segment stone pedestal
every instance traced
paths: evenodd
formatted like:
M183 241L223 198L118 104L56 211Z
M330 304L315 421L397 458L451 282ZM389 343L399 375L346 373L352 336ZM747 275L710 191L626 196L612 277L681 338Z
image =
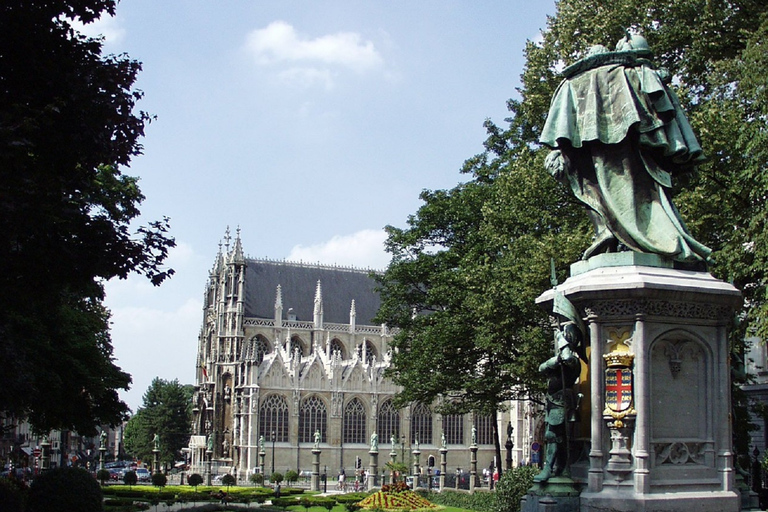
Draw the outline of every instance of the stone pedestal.
M413 463L413 488L415 489L419 486L420 468L420 451L417 447L412 453L414 462Z
M440 469L439 488L441 492L445 486L446 473L447 469L447 449L443 447L440 450Z
M259 452L259 464L260 472L264 477L265 473L265 462L266 452L262 450L262 451Z
M104 464L104 457L106 450L105 446L104 448L102 445L99 449L99 468L97 469L101 470L105 469Z
M470 480L469 485L470 491L473 491L475 487L479 487L479 482L477 474L477 457L478 447L475 443L469 446L470 454Z
M570 278L557 287L586 319L589 358L587 391L589 400L589 471L572 474L587 486L581 494L581 511L605 510L638 512L657 510L739 511L739 498L734 485L730 417L730 369L726 328L741 300L740 291L705 272L679 270L657 256L634 253L601 254L572 266ZM536 299L546 310L552 311L553 289ZM624 406L631 393L631 405Z
M212 477L211 473L212 465L212 457L213 453L212 450L206 450L205 455L206 453L205 468L205 481L207 486L212 485Z
M156 448L152 450L153 456L153 473L160 473L159 458L159 454L160 450Z
M371 490L378 486L378 451L371 450L369 453L370 459L369 464L369 468L367 482L367 489Z
M320 474L319 470L320 464L320 456L321 450L315 448L311 450L312 456L312 463L311 486L311 491L320 491Z
M41 443L41 471L47 471L50 467L50 453L51 443L46 435Z

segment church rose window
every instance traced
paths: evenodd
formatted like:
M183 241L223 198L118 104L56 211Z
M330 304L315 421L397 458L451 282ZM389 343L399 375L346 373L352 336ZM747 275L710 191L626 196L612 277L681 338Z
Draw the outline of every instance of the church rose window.
M299 442L314 442L314 435L315 431L319 431L321 435L321 442L326 442L327 420L327 410L324 402L318 397L314 395L302 401L299 413Z
M421 403L417 403L413 407L411 418L411 443L413 444L417 441L422 444L432 444L433 441L432 416L430 409L425 405Z
M393 405L392 400L385 400L379 408L378 419L378 427L379 439L383 442L390 442L392 437L399 442L400 432L400 415Z
M447 444L464 444L464 416L459 414L447 415L443 416L443 430L445 434Z
M494 417L490 415L476 415L475 418L477 433L477 443L481 445L493 444L493 425Z
M358 398L353 398L346 406L344 410L343 425L343 443L367 443L366 428L366 413L362 403Z
M259 412L259 417L260 433L267 439L271 439L271 433L275 431L275 441L280 442L288 442L288 426L289 418L287 402L283 396L273 394L265 398L262 402Z

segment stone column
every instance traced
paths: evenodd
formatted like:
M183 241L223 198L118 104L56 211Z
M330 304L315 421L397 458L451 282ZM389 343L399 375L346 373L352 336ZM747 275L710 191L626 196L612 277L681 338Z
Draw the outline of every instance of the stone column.
M311 452L313 456L312 465L313 466L311 478L311 491L320 491L320 480L319 476L320 456L321 450L318 448L313 448Z
M377 480L378 478L378 451L376 450L369 451L370 459L368 475L367 484L367 489L370 490L374 489L378 484Z
M441 472L439 480L439 488L441 492L445 486L446 473L447 469L447 449L443 447L440 450L440 455L441 459L440 464L440 470Z
M416 448L411 452L414 458L413 469L413 488L416 489L419 483L420 469L420 461L419 463L420 453L421 453L418 447L418 442Z
M588 320L589 326L590 345L592 349L589 362L590 386L592 398L590 415L591 434L589 458L590 464L588 475L588 491L593 492L600 492L603 488L604 472L603 474L604 456L602 449L603 443L603 420L602 416L604 404L602 400L604 383L602 354L603 346L600 334L600 326L596 321L596 317L590 316Z
M99 470L103 470L104 468L104 456L106 451L106 447L100 445L99 450Z
M260 452L259 453L259 466L262 476L265 476L265 461L266 453L263 448L262 448Z
M156 448L152 450L153 456L153 465L154 473L160 473L159 462L159 454L160 450Z
M476 444L472 444L469 449L470 449L471 458L470 459L470 491L473 491L475 487L479 487L479 483L477 473L477 455L478 447Z

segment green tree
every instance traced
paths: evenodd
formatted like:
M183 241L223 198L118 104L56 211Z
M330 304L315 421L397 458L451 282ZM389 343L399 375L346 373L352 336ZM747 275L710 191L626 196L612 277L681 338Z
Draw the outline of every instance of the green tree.
M181 385L176 378L172 381L155 378L143 396L143 404L127 423L124 434L125 450L137 458L148 460L152 458L154 446L154 434L159 435L159 460L164 464L172 464L180 455L180 450L188 444L190 433L192 396L193 388L189 385Z
M100 481L102 486L106 484L104 483L111 478L111 475L109 471L105 469L100 469L97 473L96 478Z
M227 491L228 493L231 486L236 484L236 480L234 476L228 473L229 474L225 474L222 478L222 484L226 486L227 487Z
M167 483L167 478L165 474L161 473L154 473L151 475L151 479L152 485L156 486L156 487L160 488L164 487Z
M120 172L142 150L139 140L150 117L142 112L134 113L134 106L143 94L132 88L141 64L124 56L102 56L102 41L81 36L71 27L74 19L87 24L101 15L114 15L116 0L36 1L9 0L0 7L0 187L0 259L3 263L0 279L0 359L5 369L0 375L0 413L28 419L37 430L73 429L83 434L94 434L96 425L121 423L129 409L119 398L117 390L129 388L130 376L114 364L109 329L109 313L103 305L103 282L113 277L126 278L131 271L145 275L156 285L174 272L161 267L174 240L167 235L168 221L151 222L132 235L129 224L139 215L138 205L144 200L135 179Z
M285 479L287 483L287 485L291 485L297 481L299 477L299 473L294 470L288 470L285 474Z
M554 257L561 269L578 257L580 243L589 236L586 221L563 190L544 172L542 155L524 145L511 145L512 136L487 122L486 152L467 161L463 171L473 179L450 190L426 191L420 195L425 204L409 219L406 230L388 226L387 250L392 254L391 264L379 279L382 301L377 320L399 329L393 340L393 364L388 373L403 389L396 398L400 407L413 401L432 403L440 396L447 398L437 408L443 414L475 412L494 415L510 400L534 398L542 390L537 365L551 353L551 336L546 313L535 305L535 299L549 284L550 259ZM502 460L497 422L493 422L497 459Z
M188 483L191 486L195 488L195 491L197 491L197 487L203 483L203 478L200 474L196 473L194 473L189 476Z
M123 480L124 484L128 485L129 487L137 484L138 480L138 479L137 475L135 471L127 471L123 476Z

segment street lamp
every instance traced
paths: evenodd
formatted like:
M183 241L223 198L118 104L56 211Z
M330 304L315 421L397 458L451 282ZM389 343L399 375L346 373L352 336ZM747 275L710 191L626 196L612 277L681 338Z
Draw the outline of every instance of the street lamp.
M273 430L271 434L272 440L272 468L271 473L272 475L275 471L275 448L276 434L274 430Z
M514 446L514 442L512 437L514 429L510 420L507 429L507 439L505 443L506 453L506 470L508 471L512 469L512 449Z

